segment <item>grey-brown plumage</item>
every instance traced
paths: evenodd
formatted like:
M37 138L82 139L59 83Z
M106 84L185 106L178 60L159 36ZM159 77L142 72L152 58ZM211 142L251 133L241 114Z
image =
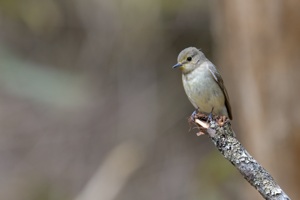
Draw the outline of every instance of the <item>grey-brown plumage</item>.
M182 72L182 79L184 88L187 95L190 101L194 106L196 108L205 113L212 113L216 115L223 115L228 117L232 120L231 106L230 108L229 98L221 76L214 65L209 61L201 51L194 47L190 47L181 51L178 57L178 63L172 67L175 68L179 67Z

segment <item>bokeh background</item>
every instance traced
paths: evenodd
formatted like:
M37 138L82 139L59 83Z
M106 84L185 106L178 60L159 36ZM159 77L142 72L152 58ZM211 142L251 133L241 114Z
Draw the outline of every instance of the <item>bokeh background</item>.
M194 109L184 94L180 72L171 68L181 50L189 46L201 48L206 55L219 68L228 90L233 110L233 126L239 138L252 155L273 175L278 183L292 199L300 199L299 187L300 143L300 2L296 0L277 1L263 0L239 1L205 0L201 1L165 0L83 0L0 0L0 200L127 200L144 199L176 200L263 199L220 154L206 136L197 137L195 128L191 130L186 120Z

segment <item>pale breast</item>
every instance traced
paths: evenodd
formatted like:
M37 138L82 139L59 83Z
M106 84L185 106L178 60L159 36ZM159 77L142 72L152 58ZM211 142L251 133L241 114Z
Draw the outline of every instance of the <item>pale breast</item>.
M204 65L203 67L199 67L190 73L188 74L183 74L182 78L183 80L183 85L186 93L189 99L195 108L199 108L201 112L210 113L214 107L213 113L219 115L227 115L227 111L225 105L225 100L224 95L222 91L217 83L214 79L209 70Z

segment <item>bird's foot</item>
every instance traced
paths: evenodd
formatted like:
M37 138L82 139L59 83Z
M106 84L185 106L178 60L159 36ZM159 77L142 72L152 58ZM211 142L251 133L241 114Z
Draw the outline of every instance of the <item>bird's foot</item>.
M198 108L194 110L190 117L191 121L195 121L196 118L199 111Z
M211 122L213 119L213 114L212 113L214 109L214 108L213 106L211 111L208 115L207 122Z
M207 119L206 123L207 122L208 123L212 121L213 120L213 116L212 113L209 113Z
M195 120L199 117L197 116L199 111L198 108L197 109L196 108L188 119L188 121L190 125L190 126L195 124Z

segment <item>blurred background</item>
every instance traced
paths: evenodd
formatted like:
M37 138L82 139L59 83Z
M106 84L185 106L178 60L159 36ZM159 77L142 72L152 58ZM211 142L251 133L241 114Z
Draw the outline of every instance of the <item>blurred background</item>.
M0 199L7 200L121 200L144 199L176 200L263 199L221 155L206 136L197 137L195 129L190 130L187 119L194 109L185 95L181 81L181 72L171 68L176 62L178 53L184 48L191 46L201 48L208 58L220 69L230 97L233 113L233 127L245 147L274 177L279 184L292 199L300 199L299 187L300 181L299 167L300 163L300 78L300 2L295 0L279 1L256 0L246 1L215 1L151 0L144 1L130 0L115 1L101 0L0 0Z

